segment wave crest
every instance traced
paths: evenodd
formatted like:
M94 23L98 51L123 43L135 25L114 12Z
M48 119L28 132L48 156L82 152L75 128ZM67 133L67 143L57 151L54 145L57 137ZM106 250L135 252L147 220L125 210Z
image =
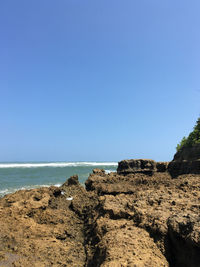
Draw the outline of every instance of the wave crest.
M82 167L87 166L116 166L119 164L116 162L48 162L44 163L0 163L0 168L31 168L48 167Z

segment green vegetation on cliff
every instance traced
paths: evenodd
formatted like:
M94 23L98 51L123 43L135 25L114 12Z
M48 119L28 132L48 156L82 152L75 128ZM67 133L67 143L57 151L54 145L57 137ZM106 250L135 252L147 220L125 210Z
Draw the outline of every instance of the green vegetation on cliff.
M191 146L199 143L200 145L200 117L199 117L193 130L189 135L188 137L183 137L183 138L179 144L178 144L176 148L178 152L181 148Z

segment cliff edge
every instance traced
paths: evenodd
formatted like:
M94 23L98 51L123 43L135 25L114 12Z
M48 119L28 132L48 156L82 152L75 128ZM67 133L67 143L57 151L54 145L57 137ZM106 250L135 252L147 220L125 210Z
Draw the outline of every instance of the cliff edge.
M179 150L177 152L174 156L173 161L170 162L168 168L168 170L172 177L176 177L183 174L200 174L200 144L193 144L195 145L183 147Z
M176 177L182 174L200 174L200 118L198 118L198 119L195 126L194 125L193 131L187 136L189 137L184 137L181 141L177 146L177 152L174 156L173 161L171 161L168 167L168 170L172 177Z

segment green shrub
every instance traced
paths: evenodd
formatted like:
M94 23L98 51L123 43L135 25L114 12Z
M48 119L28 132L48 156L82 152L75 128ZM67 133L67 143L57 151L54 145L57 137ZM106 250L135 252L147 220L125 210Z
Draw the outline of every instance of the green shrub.
M200 117L199 117L193 130L186 139L186 137L183 137L183 138L179 144L177 145L176 150L178 151L184 147L186 147L194 145L200 143Z

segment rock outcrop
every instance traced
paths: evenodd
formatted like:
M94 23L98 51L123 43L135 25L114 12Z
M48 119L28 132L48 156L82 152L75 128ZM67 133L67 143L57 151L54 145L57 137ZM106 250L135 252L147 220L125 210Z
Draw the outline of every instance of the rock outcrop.
M200 144L196 144L196 145L189 147L184 147L177 152L174 156L174 159L170 162L155 162L154 160L146 159L133 159L120 161L118 165L117 172L118 174L122 175L135 174L140 173L151 176L156 173L163 172L169 172L173 179L180 175L187 174L200 174Z
M87 258L84 245L85 240L84 233L84 220L79 216L78 212L75 212L72 207L72 201L67 200L69 196L73 196L73 205L78 205L80 214L84 213L83 209L89 205L90 201L89 195L84 188L77 181L76 177L71 177L61 188L53 187L28 190L21 190L13 194L8 195L0 199L0 266L15 266L23 267L32 266L36 267L57 266L84 266Z
M176 161L181 161L186 160L190 161L199 160L200 158L200 144L194 144L196 145L188 146L182 148L178 151L177 152L174 156L173 160Z
M182 266L189 267L200 266L199 256L200 254L200 233L199 222L200 176L196 175L189 175L181 176L173 180L168 172L156 172L151 176L140 173L135 173L123 175L112 173L102 176L91 174L86 183L86 190L95 191L99 198L99 204L95 209L91 219L93 227L90 233L88 243L93 248L92 252L88 258L89 262L88 266L178 266Z
M49 266L110 267L147 266L200 267L200 203L200 175L188 174L173 179L167 170L167 163L156 163L155 161L143 160L136 161L132 160L119 163L118 172L106 174L103 170L96 169L89 177L84 187L79 184L77 176L72 176L59 188L54 187L20 191L6 196L0 199L0 266Z
M169 162L155 162L154 160L146 159L131 159L129 160L124 160L119 162L117 170L118 174L122 174L125 175L133 173L141 173L149 175L153 175L156 172L163 172L167 171L168 163Z
M191 161L187 160L179 161L174 160L169 163L168 170L172 177L175 178L179 176L179 175L186 174L200 174L200 159L198 160Z
M120 174L126 174L124 175L131 173L142 173L152 175L155 170L156 166L156 162L154 160L138 159L133 159L129 160L126 160L120 161L118 165L117 172Z
M168 168L169 173L173 176L171 177L177 177L178 175L187 174L200 174L200 144L196 144L196 145L184 147L179 150L174 156L173 161L170 162Z

